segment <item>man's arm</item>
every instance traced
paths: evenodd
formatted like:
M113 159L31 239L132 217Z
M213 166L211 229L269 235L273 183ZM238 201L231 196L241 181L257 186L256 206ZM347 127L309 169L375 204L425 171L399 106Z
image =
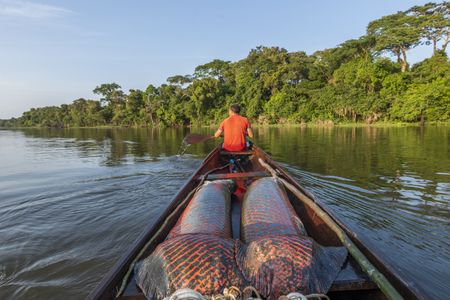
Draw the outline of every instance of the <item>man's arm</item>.
M215 138L219 138L221 135L223 131L219 128L214 135Z
M224 120L220 125L218 129L214 135L215 138L219 138L223 132L224 130Z
M248 127L247 129L247 133L250 138L253 138L253 132L251 127Z

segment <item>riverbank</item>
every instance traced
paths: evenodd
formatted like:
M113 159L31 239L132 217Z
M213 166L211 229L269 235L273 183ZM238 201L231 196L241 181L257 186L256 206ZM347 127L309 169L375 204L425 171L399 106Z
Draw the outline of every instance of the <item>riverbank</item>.
M335 123L331 122L323 122L297 123L271 124L266 124L252 123L252 127L258 128L262 128L266 127L271 128L276 128L289 127L293 128L298 127L298 128L307 127L383 127L421 127L421 122L413 122L409 123L405 122L388 122L364 123L357 123L349 122ZM37 128L60 129L78 129L82 128L91 129L110 129L114 128L119 129L152 128L156 129L169 128L215 128L219 126L219 124L213 124L209 125L198 125L178 126L174 127L168 126L139 126L141 125L133 126L107 125L93 126L80 126L58 127L45 127L41 126L19 127L21 126L13 127L0 127L0 129L16 129ZM434 126L450 126L450 121L444 122L433 121L431 122L425 122L423 126L425 127Z

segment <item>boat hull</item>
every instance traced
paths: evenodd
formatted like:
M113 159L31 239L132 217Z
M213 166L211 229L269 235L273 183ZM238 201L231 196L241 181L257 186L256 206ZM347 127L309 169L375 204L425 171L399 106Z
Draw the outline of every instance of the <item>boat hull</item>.
M246 187L249 181L269 175L266 169L258 162L260 158L275 170L279 176L291 184L307 197L315 202L350 238L370 261L392 284L405 299L424 299L425 295L420 295L411 284L403 280L400 272L382 260L380 256L370 250L357 235L344 225L339 219L335 217L327 207L316 200L314 196L295 181L288 173L260 148L254 146L253 151L236 154L223 152L220 148L214 149L204 160L200 166L181 188L161 215L156 220L150 220L142 233L122 257L104 277L94 290L88 295L87 299L146 299L143 293L137 287L133 267L137 261L150 255L167 237L182 215L188 204L186 200L192 197L194 190L203 182L208 179L233 179L237 185L237 189ZM387 299L381 291L362 270L358 263L349 255L347 260L331 287L328 294L332 299ZM301 221L309 235L319 244L326 247L340 247L344 245L330 226L313 210L309 207L298 197L287 190L287 196L297 216ZM239 239L241 234L240 222L241 208L241 201L235 199L231 204L232 237ZM230 157L236 158L237 155L244 158L238 166L240 172L232 174L227 166Z

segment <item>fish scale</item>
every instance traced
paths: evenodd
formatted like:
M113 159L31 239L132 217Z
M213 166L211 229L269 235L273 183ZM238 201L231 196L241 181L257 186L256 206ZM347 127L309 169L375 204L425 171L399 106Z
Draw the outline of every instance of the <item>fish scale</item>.
M306 231L300 220L295 218L296 214L282 186L273 178L263 178L251 183L244 198L242 213L242 223L241 239L248 244L240 250L244 252L238 256L245 259L238 260L238 265L244 276L265 298L271 300L296 291L304 294L317 293L326 293L340 270L347 256L347 250L342 247L322 247L306 235Z
M231 236L230 205L230 189L233 185L232 181L226 180L219 180L221 181L208 182L201 187L195 194L174 227L170 232L167 239L184 234L210 234L226 238Z
M191 288L205 295L211 295L221 293L225 287L233 286L245 286L245 282L237 266L235 258L235 243L240 242L235 240L222 238L210 235L200 234L194 234L192 235L181 235L167 240L159 245L152 255L145 259L138 270L137 277L137 282L147 297L152 298L161 299L182 288ZM183 253L167 251L174 244L182 244L187 246ZM161 274L156 278L153 274Z
M284 190L274 178L262 178L252 183L247 190L242 207L242 221L241 240L247 243L257 239L266 235L275 235L279 234L286 235L305 235L306 232L303 225L300 220L294 221L296 214L290 203Z

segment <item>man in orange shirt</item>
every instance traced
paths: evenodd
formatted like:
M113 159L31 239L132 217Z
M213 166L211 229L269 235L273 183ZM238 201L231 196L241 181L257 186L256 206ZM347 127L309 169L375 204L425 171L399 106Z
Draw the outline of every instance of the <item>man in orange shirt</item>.
M214 136L217 138L221 136L222 133L224 133L224 139L223 148L227 151L234 152L246 150L247 146L246 139L247 134L251 138L253 138L253 132L250 125L248 119L240 115L240 106L236 104L232 104L229 110L229 117L224 120L217 131Z

